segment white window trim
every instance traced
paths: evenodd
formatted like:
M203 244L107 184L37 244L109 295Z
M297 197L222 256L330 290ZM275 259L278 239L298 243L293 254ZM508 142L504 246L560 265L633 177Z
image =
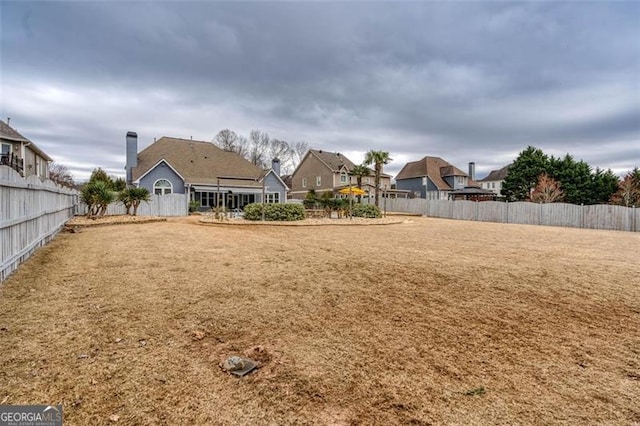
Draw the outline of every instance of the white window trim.
M302 178L302 187L305 188L307 187L307 178L305 177L306 178Z
M3 152L2 147L7 146L8 148L6 154L11 154L12 150L12 144L4 143L0 143L0 154L4 153Z
M341 184L345 184L348 183L348 178L347 173L343 172L340 175L340 182Z
M320 187L322 183L321 182L321 176L316 176L316 187Z
M275 204L280 203L280 193L278 192L274 192L272 193L266 193L265 196L265 203L270 203Z
M169 183L169 187L170 191L169 194L165 192L167 188L167 187L161 187L163 193L158 195L167 195L172 194L173 194L173 185L171 181L167 179L163 178L160 178L155 181L153 185L153 194L156 194L156 187L159 181L165 181Z

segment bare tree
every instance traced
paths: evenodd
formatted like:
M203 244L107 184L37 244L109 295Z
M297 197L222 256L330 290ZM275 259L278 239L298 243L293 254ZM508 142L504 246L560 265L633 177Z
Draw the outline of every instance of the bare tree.
M286 161L290 159L290 154L291 150L288 143L286 141L273 138L270 142L268 152L270 159L277 158Z
M224 150L227 151L235 152L236 145L238 140L238 135L233 131L228 129L224 129L219 132L215 137L213 141L219 147Z
M48 168L49 170L49 179L55 183L59 185L64 187L73 188L75 184L73 177L71 173L68 168L64 165L59 163L51 163Z
M266 167L266 162L267 150L269 145L270 139L268 134L257 129L255 129L250 132L248 154L248 160L255 165L262 168Z
M292 154L291 153L292 164L292 168L295 169L300 163L308 151L309 149L309 144L303 141L299 141L292 144L291 148Z
M235 152L246 159L249 159L249 149L250 151L249 141L245 136L239 135L238 135L235 146L234 151Z

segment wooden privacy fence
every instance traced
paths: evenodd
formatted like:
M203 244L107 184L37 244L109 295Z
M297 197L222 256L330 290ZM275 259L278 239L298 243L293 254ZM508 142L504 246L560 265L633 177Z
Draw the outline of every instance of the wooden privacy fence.
M0 166L0 283L38 248L51 240L62 227L69 218L73 217L78 198L77 191L60 187L48 180L43 182L36 176L30 176L25 179L8 166Z
M577 205L562 203L539 204L527 202L515 202L511 203L490 201L482 202L459 200L386 199L386 208L387 212L402 212L418 214L430 217L507 223L541 225L640 232L640 209L613 205ZM381 199L380 209L385 209L385 200Z
M142 216L184 216L188 215L188 202L186 194L177 194L159 195L151 194L149 202L142 202L138 208L137 215ZM106 215L122 215L126 214L126 210L123 204L119 202L114 202L108 205L107 211ZM78 209L78 214L83 215L87 213L87 207L85 203L80 202Z

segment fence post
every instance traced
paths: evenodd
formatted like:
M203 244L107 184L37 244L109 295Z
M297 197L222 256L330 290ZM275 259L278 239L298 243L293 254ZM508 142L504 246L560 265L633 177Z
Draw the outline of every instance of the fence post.
M505 201L506 207L506 218L505 223L509 224L509 204L508 200Z
M539 207L540 205L539 212L539 225L542 225L543 223L542 217L543 213L542 202L539 202Z
M584 203L581 203L581 210L580 208L581 213L580 226L581 229L584 228Z
M633 205L631 210L632 216L632 221L631 230L632 232L636 232L637 230L636 216L635 207L636 209L635 205Z

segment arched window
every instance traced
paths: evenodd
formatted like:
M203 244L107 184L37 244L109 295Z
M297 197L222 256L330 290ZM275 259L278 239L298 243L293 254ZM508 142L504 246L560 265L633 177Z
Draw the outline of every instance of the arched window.
M162 195L171 194L172 192L172 186L171 182L165 179L158 179L154 184L154 194L158 195Z

